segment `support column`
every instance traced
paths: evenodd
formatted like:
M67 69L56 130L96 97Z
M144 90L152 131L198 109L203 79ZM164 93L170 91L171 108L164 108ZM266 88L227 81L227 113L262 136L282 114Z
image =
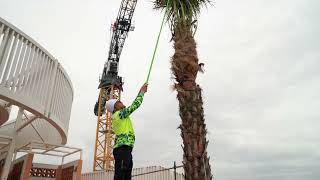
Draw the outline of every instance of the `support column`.
M62 165L58 166L58 167L56 171L56 180L61 180L62 178Z
M18 113L15 124L14 132L13 135L12 140L10 144L9 151L8 149L7 156L5 162L5 164L3 168L3 171L1 176L1 180L7 180L9 173L12 161L13 156L15 149L16 141L17 133L18 135L17 131L19 123L22 119L23 112L23 108L20 107Z
M32 165L34 154L27 154L27 156L24 167L22 172L23 172L22 180L29 180L30 172L30 171L32 167Z
M76 164L76 171L74 175L75 175L75 179L77 180L81 180L82 166L83 161L82 160L78 160Z

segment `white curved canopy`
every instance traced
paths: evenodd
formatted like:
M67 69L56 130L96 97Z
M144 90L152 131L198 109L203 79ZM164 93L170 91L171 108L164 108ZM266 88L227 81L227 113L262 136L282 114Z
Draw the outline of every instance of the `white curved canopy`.
M62 138L60 135L58 130L50 124L47 120L39 118L35 116L29 115L31 116L24 117L20 122L18 126L22 128L18 129L18 134L16 138L16 147L19 148L23 146L32 141L47 143L52 144L61 144L62 140ZM16 121L11 121L4 125L0 128L0 133L3 137L4 136L12 137L15 130L15 125Z

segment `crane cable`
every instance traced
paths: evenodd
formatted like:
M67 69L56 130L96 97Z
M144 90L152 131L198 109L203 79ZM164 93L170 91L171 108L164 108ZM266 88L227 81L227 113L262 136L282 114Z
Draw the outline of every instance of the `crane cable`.
M164 15L162 21L158 35L155 46L151 62L148 72L146 83L147 84L149 82L150 76L153 66L155 57L158 47L159 41L162 31L165 19L168 9L168 5L170 0L167 0L166 6L166 10Z

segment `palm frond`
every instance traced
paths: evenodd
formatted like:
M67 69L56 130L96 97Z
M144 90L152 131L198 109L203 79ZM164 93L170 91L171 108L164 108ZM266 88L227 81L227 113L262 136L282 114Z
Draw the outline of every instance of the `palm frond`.
M154 8L157 9L162 9L166 11L166 17L169 23L170 28L173 33L178 26L182 26L192 28L194 27L194 23L198 16L200 12L202 7L212 3L211 2L210 0L154 0Z

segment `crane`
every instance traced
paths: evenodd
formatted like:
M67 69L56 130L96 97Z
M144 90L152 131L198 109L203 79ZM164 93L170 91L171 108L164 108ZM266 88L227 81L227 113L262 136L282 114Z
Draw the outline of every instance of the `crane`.
M121 94L123 82L123 78L118 75L119 62L121 53L126 39L128 35L129 31L133 31L134 27L132 23L132 19L135 9L138 0L122 0L118 14L116 19L111 28L112 35L107 60L104 65L102 75L99 79L99 84L98 89L100 89L98 100L95 105L94 109L94 113L97 117L97 122L96 137L94 153L93 171L106 171L114 169L114 158L112 154L115 136L112 130L111 124L112 124L111 116L110 112L106 111L105 105L106 101L112 98L115 99L121 99Z

